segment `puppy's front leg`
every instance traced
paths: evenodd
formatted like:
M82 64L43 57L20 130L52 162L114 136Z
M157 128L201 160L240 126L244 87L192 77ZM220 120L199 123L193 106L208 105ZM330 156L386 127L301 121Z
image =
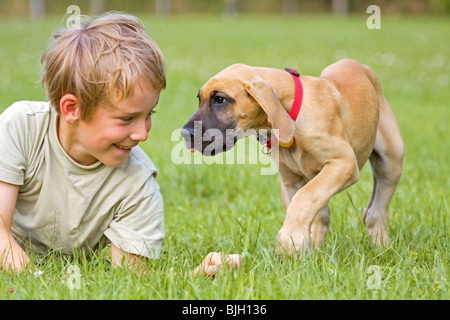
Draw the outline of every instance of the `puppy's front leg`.
M282 256L286 254L293 255L304 256L312 251L311 227L314 219L320 210L324 210L332 196L356 182L359 178L359 171L356 163L356 159L344 159L329 161L318 174L295 194L288 208L284 223L278 234L277 243L277 254Z

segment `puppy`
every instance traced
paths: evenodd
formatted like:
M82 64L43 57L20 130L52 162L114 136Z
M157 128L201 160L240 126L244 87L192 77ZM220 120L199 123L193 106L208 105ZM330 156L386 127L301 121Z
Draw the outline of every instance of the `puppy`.
M277 253L301 256L312 251L314 245L318 247L323 243L329 226L330 214L328 203L333 196L358 181L361 169L369 159L373 175L373 191L363 217L368 233L374 243L388 245L390 241L388 230L388 207L401 175L404 152L404 146L399 127L388 103L383 94L379 80L370 68L354 60L344 59L326 67L319 77L301 76L291 69L286 70L235 64L221 71L205 83L198 93L199 107L183 128L182 134L188 147L208 155L213 155L230 149L238 139L250 130L269 132L265 138L272 149L277 148L277 166L281 181L281 196L286 212L285 220L277 236ZM212 129L220 132L225 139L205 138L205 133Z

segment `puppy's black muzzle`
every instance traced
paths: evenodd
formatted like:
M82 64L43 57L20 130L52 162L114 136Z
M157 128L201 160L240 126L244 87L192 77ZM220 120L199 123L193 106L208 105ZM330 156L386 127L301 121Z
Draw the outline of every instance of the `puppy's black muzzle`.
M194 128L186 125L182 128L181 133L182 137L187 141L193 141L194 137Z
M186 146L186 147L192 151L197 150L201 150L201 146L200 145L200 149L195 148L195 141L199 139L195 139L195 131L193 123L189 122L183 126L183 127L180 134L184 138Z
M217 129L213 128L215 135L210 132L206 134L207 129L203 126L201 121L197 121L193 122L189 121L182 129L180 134L181 134L185 141L186 147L192 152L196 151L200 151L204 155L209 156L213 156L219 153L224 152L228 150L230 146L226 145L225 140L226 137L225 134ZM236 137L230 147L233 147L237 139L237 138Z

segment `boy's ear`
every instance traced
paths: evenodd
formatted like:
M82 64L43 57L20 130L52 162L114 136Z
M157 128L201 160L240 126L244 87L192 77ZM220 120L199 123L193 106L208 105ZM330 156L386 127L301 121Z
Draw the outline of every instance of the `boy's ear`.
M65 94L60 100L60 110L61 116L67 123L72 124L76 123L80 118L80 107L78 98L75 95L71 94Z

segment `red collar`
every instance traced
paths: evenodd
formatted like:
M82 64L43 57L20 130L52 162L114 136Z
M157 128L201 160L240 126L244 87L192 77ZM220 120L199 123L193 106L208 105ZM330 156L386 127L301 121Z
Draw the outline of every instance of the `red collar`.
M294 101L289 116L295 121L297 118L301 108L303 97L303 89L302 84L300 80L300 74L295 70L291 68L284 69L291 74L295 82L296 90ZM269 149L271 148L272 144L276 143L277 139L273 137L267 141L266 147ZM279 144L284 148L291 149L295 144L295 137L289 144L285 145Z

